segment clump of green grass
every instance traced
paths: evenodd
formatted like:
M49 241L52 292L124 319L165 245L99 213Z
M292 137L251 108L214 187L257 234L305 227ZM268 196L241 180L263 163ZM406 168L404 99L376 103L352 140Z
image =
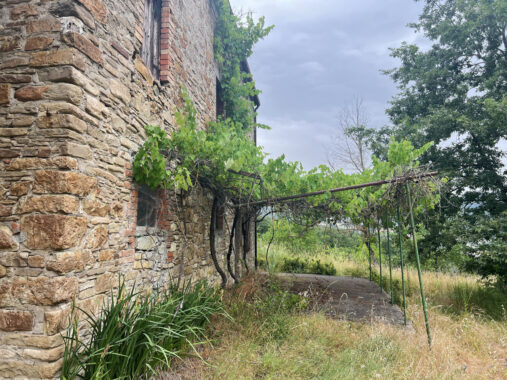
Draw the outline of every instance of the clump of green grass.
M320 275L336 275L337 272L335 267L332 263L328 262L324 262L319 259L312 259L295 257L293 258L286 257L283 260L280 268L282 272L293 273L322 274Z
M79 310L87 315L86 325L89 331L85 336L81 335L77 317L72 321L64 338L65 348L61 379L133 379L152 376L159 370L169 367L172 359L181 355L189 348L193 348L204 335L205 327L212 314L225 314L221 301L220 292L203 281L192 285L188 283L179 289L172 285L167 291L148 294L138 293L133 289L127 290L124 281L120 279L118 291L111 295L108 302L96 316Z
M230 302L227 303L228 314L233 318L235 324L246 326L250 325L256 336L259 341L268 342L281 342L289 335L290 320L301 311L307 310L309 303L308 298L290 292L282 288L280 283L272 277L267 281L261 278L255 278L258 282L249 284L254 288L248 300L240 300L236 295L231 294ZM245 282L252 281L253 276ZM244 282L241 287L245 288Z

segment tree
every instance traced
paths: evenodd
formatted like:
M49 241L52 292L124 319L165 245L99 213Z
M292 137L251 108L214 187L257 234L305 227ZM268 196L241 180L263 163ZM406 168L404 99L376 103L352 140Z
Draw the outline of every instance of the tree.
M329 147L327 152L329 165L333 168L343 167L358 173L365 171L371 164L371 153L368 147L375 133L374 129L368 128L368 116L362 98L356 97L351 105L343 106L338 117L338 133L334 138L333 144Z
M449 181L442 195L442 206L438 211L428 213L429 233L425 243L427 257L432 252L445 252L458 241L458 236L446 240L449 246L443 248L441 239L447 219L460 220L455 216L461 216L473 224L483 217L498 218L507 208L507 173L502 161L506 154L499 145L507 134L507 2L503 0L427 0L418 22L410 25L416 32L423 33L432 43L432 47L426 49L404 43L398 48L392 50L392 56L401 60L401 66L386 72L398 85L400 92L393 100L388 113L394 125L390 131L397 139L408 138L418 147L432 140L436 143L420 160L439 170ZM378 149L375 153L381 156L382 150Z

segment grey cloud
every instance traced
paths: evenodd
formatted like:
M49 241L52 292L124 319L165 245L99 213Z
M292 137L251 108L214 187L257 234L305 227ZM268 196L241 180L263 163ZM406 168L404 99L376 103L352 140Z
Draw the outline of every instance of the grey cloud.
M335 133L339 108L357 96L362 97L368 110L372 127L379 127L389 122L384 112L389 101L396 92L396 88L389 78L381 74L379 70L395 67L398 63L389 56L389 47L396 47L403 41L421 43L423 39L413 34L405 25L416 20L423 4L408 0L312 0L231 0L234 9L251 10L256 15L265 15L267 23L276 25L274 31L256 46L250 65L258 87L262 91L259 121L272 126L272 130L259 132L259 143L276 156L284 152L290 160L301 161L306 169L326 162L325 145Z

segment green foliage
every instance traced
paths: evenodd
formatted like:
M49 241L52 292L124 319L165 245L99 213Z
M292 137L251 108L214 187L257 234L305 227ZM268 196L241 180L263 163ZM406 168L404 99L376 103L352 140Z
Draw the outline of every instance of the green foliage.
M169 185L171 175L166 168L166 160L160 151L168 151L170 144L170 140L168 140L165 132L159 127L147 125L145 130L148 137L134 159L133 168L134 177L137 181L145 184L154 189L160 186L166 187Z
M211 315L224 312L221 304L219 292L202 281L194 285L186 284L179 290L174 285L166 292L143 294L135 293L134 288L129 291L125 286L124 282L121 278L116 294L111 294L109 301L96 317L83 310L74 308L73 315L78 311L87 315L87 323L91 329L88 335L83 337L78 325L77 319L72 320L66 336L64 336L65 348L61 379L131 379L155 375L158 370L169 367L173 358L180 357L188 347L194 347L195 341L203 337L204 328L208 322Z
M484 278L496 279L500 286L504 286L507 290L507 211L495 218L491 218L485 217L478 220L474 225L469 228L461 245L464 251L470 258L467 264L467 268L479 274Z
M421 164L430 164L450 180L442 190L442 206L437 212L430 210L424 213L428 222L428 233L421 245L423 255L435 257L434 263L449 259L448 253L455 255L461 247L460 240L467 237L458 235L461 225L489 219L501 219L501 215L507 208L507 177L502 161L506 151L497 144L507 137L507 49L506 43L507 7L505 0L426 0L424 9L417 23L410 25L418 32L423 34L433 42L431 48L426 49L405 43L392 51L392 55L401 61L400 67L387 72L400 88L400 92L394 99L388 112L394 125L389 131L383 130L381 138L385 138L386 132L398 139L409 139L418 147L431 140L436 143L421 158ZM380 157L385 157L385 150L378 146L374 149ZM478 264L491 269L493 274L496 270L494 266Z
M317 225L311 228L306 228L284 218L275 219L274 222L267 218L258 224L257 232L260 239L264 244L268 243L272 236L273 222L275 231L274 239L278 245L282 245L290 251L294 253L337 249L346 254L353 254L358 250L362 243L362 239L360 235L357 231L351 231L333 227Z
M240 302L232 303L228 308L229 314L233 317L235 322L245 326L254 324L251 329L257 340L262 342L273 341L280 344L287 337L290 332L290 323L287 321L292 318L294 314L307 310L309 303L308 298L290 292L282 288L281 283L271 278L261 289L256 291L250 302ZM249 320L244 320L246 316Z
M337 271L333 264L328 262L322 262L318 259L307 259L296 257L292 258L284 258L281 265L281 271L289 273L305 273L309 274L332 275L330 276L336 275Z
M255 298L254 302L254 306L258 315L262 316L263 322L263 336L267 339L278 341L285 339L290 331L287 322L287 316L295 312L305 310L309 304L308 299L296 294L290 292L281 288L280 284L274 281L268 283L268 288L260 295Z
M247 13L244 20L232 13L228 0L217 0L218 15L215 33L214 47L215 57L220 66L221 81L226 117L245 130L251 130L255 117L252 99L259 94L251 75L244 70L247 60L253 53L253 46L261 39L268 35L274 26L266 27L263 16L255 23L251 13Z

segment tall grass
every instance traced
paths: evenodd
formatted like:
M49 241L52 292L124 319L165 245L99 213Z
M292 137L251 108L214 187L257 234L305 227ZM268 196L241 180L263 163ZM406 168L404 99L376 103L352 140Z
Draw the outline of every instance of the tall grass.
M233 321L218 318L214 323L216 343L205 359L213 365L194 363L190 370L177 373L179 379L336 379L457 379L507 379L505 363L507 356L507 327L505 323L483 318L470 313L452 317L435 306L430 313L430 322L434 339L433 349L429 351L425 333L424 317L416 294L409 299L408 310L414 330L380 323L368 324L332 319L320 313L300 313L301 307L286 306L292 304L280 301L289 297L263 278L249 278L226 296L226 309L235 317ZM304 300L299 299L295 305L304 305ZM432 289L431 281L427 282Z
M211 315L224 312L221 302L220 292L201 281L193 285L188 283L178 290L174 285L167 291L148 294L138 293L133 289L127 290L124 281L120 279L118 291L111 295L108 302L97 316L79 310L87 315L85 331L81 331L77 318L73 320L64 338L65 344L64 361L61 375L61 379L129 379L146 378L156 374L158 370L170 367L172 359L181 355L203 338L204 329Z

